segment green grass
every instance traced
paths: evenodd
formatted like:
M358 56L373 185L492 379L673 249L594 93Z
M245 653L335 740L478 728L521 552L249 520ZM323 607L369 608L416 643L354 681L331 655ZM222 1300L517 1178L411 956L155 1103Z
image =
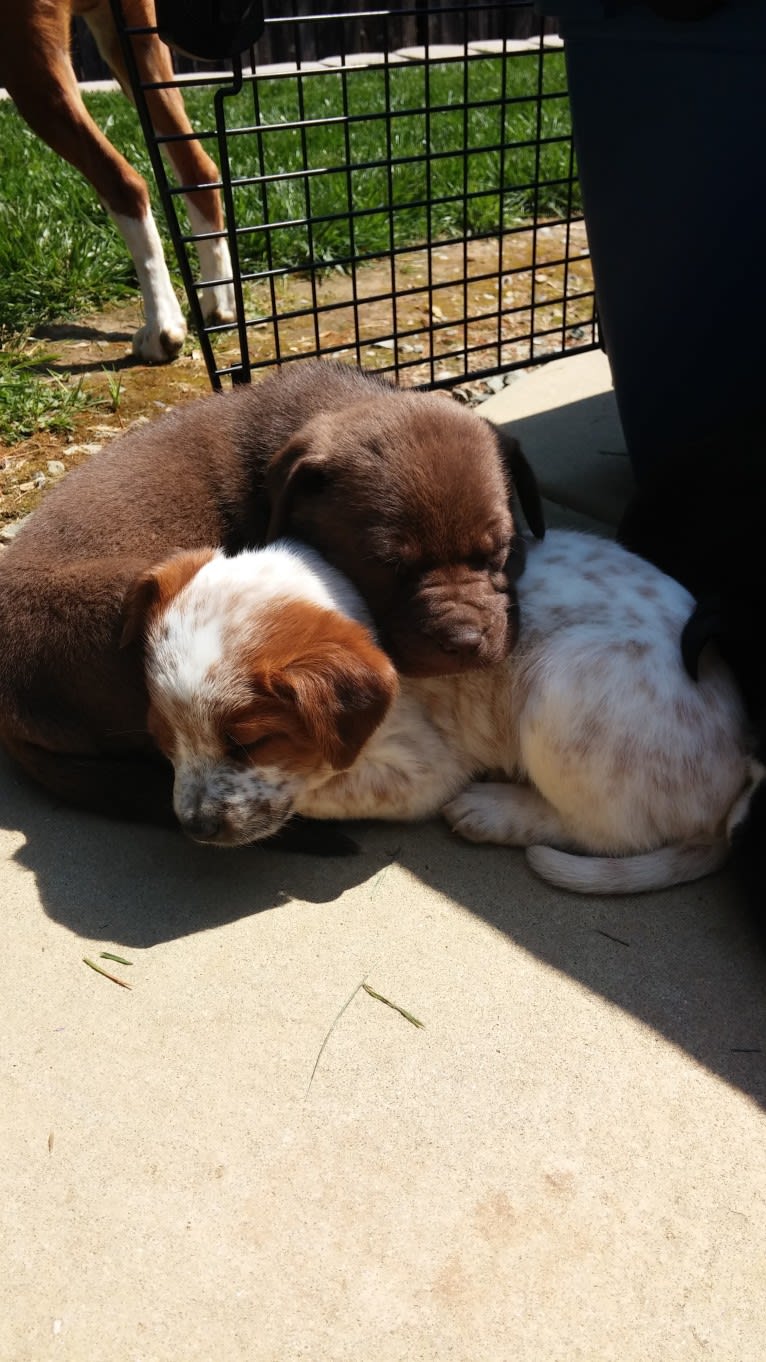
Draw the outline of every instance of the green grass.
M11 103L0 102L0 145L4 146L0 166L0 340L58 318L75 316L92 307L135 291L132 264L116 231L112 228L92 188L76 171L47 148L23 123ZM117 106L122 96L108 96L110 103Z
M500 96L504 67L500 60L431 65L427 76L422 66L348 72L345 93L350 122L343 121L344 89L341 74L329 73L298 79L258 81L260 122L278 125L262 137L267 172L285 172L303 168L301 132L278 126L302 114L310 118L340 120L305 132L308 163L322 172L308 182L281 180L264 191L256 185L235 189L237 225L261 224L265 210L271 223L311 216L315 227L289 226L271 232L272 265L296 267L390 248L390 207L394 209L394 245L417 245L431 239L496 232L501 224L499 181L503 178L502 217L504 227L537 214L541 217L565 214L568 206L568 186L551 183L568 175L570 151L566 142L541 147L537 162L534 148L516 145L536 138L538 59L535 53L507 61L505 97L522 101L470 110L465 140L463 99L494 100ZM0 339L27 333L53 319L71 317L136 290L131 262L89 185L27 129L9 103L0 106ZM90 95L87 102L103 130L139 171L151 177L137 117L121 94ZM257 137L229 137L232 174L238 177L259 173ZM568 136L570 115L566 98L542 102L542 137ZM187 104L194 127L202 130L213 126L212 95L205 90L188 92ZM242 262L245 269L260 269L268 263L265 234L256 232L242 237ZM254 124L253 95L247 90L227 103L229 128ZM543 84L547 94L566 88L562 55L550 52L544 59ZM388 107L396 116L353 121ZM464 206L463 188L480 193ZM354 208L353 241L347 214ZM538 192L524 188L537 177ZM429 197L432 211L418 204Z
M45 370L45 362L51 358L40 354L26 354L12 348L0 353L0 442L10 446L40 431L71 433L74 428L74 416L87 407L100 404L100 400L89 394L84 388L82 379L70 384Z
M431 64L427 78L423 67L397 67L353 73L347 77L348 125L341 121L306 130L307 163L323 172L310 180L279 181L264 192L259 185L235 190L238 224L260 224L266 213L270 222L311 217L316 222L311 235L305 226L288 227L271 233L278 263L294 265L386 250L391 246L389 204L394 208L394 246L417 245L429 239L496 232L500 226L499 185L503 180L503 226L533 217L562 215L568 211L568 187L553 181L567 179L570 151L567 141L542 146L538 164L534 146L522 145L537 139L537 56L532 54L506 63L506 96L522 102L471 109L464 130L465 81L469 100L500 101L504 65L498 60L461 64ZM330 72L303 80L303 110L297 81L264 80L258 84L260 124L280 125L294 118L325 119L343 111L343 83L341 75ZM262 135L268 171L299 171L304 163L301 131L276 127ZM542 101L541 137L569 137L569 101L550 98ZM245 177L258 171L254 139L229 137L232 176ZM566 89L562 54L553 52L545 57L544 88L550 93ZM247 91L229 103L228 127L245 126L253 123L252 97ZM257 269L266 263L264 233L242 238L242 262ZM388 119L368 115L388 108L394 116ZM351 207L355 214L352 244L348 215ZM464 204L463 190L478 194Z

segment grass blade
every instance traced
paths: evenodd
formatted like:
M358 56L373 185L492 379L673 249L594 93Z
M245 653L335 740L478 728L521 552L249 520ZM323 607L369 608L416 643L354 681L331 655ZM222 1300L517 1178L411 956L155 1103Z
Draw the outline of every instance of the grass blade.
M133 988L131 985L125 981L109 973L96 963L87 957L83 957L83 962L96 972L122 987L129 990Z
M304 1102L308 1096L315 1075L324 1050L337 1023L346 1010L357 995L361 988L365 987L363 982L357 985L337 1014L324 1037L315 1061L304 1098Z
M397 1004L388 999L376 991L364 981L361 986L369 995L394 1010L416 1027L420 1029L425 1029L425 1024L405 1009Z
M116 962L125 966L132 966L133 963L124 958L109 952L100 952L100 958Z

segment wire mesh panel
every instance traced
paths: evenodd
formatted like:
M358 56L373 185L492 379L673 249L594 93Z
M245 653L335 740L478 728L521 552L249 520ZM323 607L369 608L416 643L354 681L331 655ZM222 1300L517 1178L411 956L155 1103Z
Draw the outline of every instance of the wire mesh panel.
M537 24L530 5L509 0L468 5L426 4L384 8L350 4L341 12L266 15L264 38L227 72L178 75L194 131L219 165L237 303L236 321L206 326L199 305L200 290L213 282L200 276L182 191L191 187L168 182L159 151L173 140L151 130L143 86L133 66L136 99L212 384L246 381L258 370L308 357L334 356L394 375L405 384L453 385L596 345L594 297L572 145L563 50L553 35L529 36ZM123 27L128 52L139 34Z

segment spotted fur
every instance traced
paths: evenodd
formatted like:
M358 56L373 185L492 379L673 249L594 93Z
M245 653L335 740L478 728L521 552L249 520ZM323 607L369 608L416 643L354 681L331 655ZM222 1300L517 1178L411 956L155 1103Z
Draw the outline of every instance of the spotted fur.
M254 840L275 830L293 811L321 818L361 817L420 818L443 809L451 828L470 840L525 846L530 864L545 880L582 892L626 892L660 888L717 870L728 854L727 822L739 822L758 777L751 772L746 724L740 697L726 665L709 651L696 685L683 670L678 641L692 601L683 587L614 543L566 530L529 547L526 571L519 583L522 630L513 656L495 668L437 678L397 678L371 637L364 607L349 584L311 551L281 544L265 551L192 563L180 589L177 559L158 571L137 607L147 615L147 671L153 732L176 769L176 814L192 836L224 843ZM469 783L490 773L504 777L503 783ZM241 753L232 748L231 736L241 737Z

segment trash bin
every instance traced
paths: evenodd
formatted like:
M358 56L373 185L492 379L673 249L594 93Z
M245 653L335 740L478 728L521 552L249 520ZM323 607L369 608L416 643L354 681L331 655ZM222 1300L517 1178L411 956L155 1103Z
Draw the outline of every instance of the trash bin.
M657 0L655 7L616 0L542 0L544 13L557 13L565 45L575 144L593 266L600 325L634 473L639 484L651 476L657 462L712 431L724 431L731 416L760 391L766 298L766 0L729 0L713 10L709 0ZM669 12L699 15L684 19L664 17Z

